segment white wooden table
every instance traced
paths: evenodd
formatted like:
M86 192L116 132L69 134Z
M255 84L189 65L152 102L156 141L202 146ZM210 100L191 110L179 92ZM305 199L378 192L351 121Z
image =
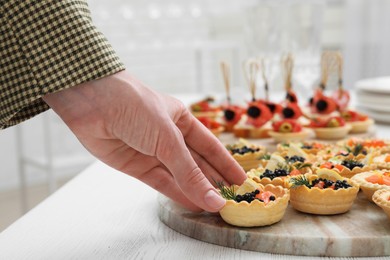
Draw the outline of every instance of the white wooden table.
M142 183L128 176L118 172L99 162L96 162L43 202L29 212L0 234L0 259L156 259L233 259L267 257L271 259L303 259L299 256L290 256L272 255L223 247L195 240L180 234L165 226L158 218L157 193ZM379 259L390 259L384 257Z

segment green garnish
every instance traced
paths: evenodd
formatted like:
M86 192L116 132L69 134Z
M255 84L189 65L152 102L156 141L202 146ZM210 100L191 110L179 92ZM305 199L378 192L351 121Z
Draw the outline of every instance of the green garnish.
M356 145L352 152L354 156L356 156L360 154L363 150L363 148L364 148L362 144L360 144L360 143Z
M291 188L296 188L300 186L305 186L309 188L311 187L311 185L309 181L306 177L305 175L301 175L301 176L291 178L290 180L290 184L291 182L292 184Z
M221 181L215 181L216 184L219 190L220 195L227 200L236 200L236 194L235 190L233 186L229 187L225 186L223 182Z
M295 166L295 168L299 170L305 168L310 167L313 165L309 163L297 163Z
M270 160L271 156L270 154L265 154L261 156L257 159L262 160Z

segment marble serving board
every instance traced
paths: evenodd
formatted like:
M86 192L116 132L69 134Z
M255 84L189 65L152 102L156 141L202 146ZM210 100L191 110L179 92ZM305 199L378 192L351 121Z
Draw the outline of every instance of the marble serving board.
M360 193L351 210L343 214L331 216L320 216L302 213L295 210L289 205L285 215L281 221L270 226L251 228L240 228L225 223L219 214L203 213L193 213L183 208L166 197L159 197L159 216L162 222L174 230L185 235L202 241L233 248L269 253L295 255L318 256L390 256L390 222L383 210L367 199Z

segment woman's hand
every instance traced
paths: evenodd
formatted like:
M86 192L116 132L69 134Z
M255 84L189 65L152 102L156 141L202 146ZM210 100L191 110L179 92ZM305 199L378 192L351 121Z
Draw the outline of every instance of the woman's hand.
M114 168L140 180L191 210L196 211L201 209L212 212L220 210L225 203L211 184L214 180L223 181L227 184L240 184L245 180L246 176L242 169L232 158L220 142L197 120L192 116L182 103L171 97L159 94L146 87L126 72L122 72L97 80L85 83L65 90L44 96L44 100L64 121L84 146L97 158Z

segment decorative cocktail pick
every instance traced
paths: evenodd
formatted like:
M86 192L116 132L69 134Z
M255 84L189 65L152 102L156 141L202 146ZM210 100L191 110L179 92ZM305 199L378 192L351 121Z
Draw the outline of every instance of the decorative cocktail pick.
M266 74L266 70L265 61L263 57L261 60L261 68L262 76L264 83L265 100L266 101L268 102L269 100L269 84Z
M343 59L342 54L338 52L335 54L336 58L338 71L338 90L335 91L332 96L336 103L337 103L339 111L341 112L347 110L349 104L350 98L349 92L343 88Z
M260 59L261 68L261 72L264 83L264 88L265 98L262 102L269 108L272 114L280 113L281 109L282 111L282 107L281 105L270 101L269 94L269 83L268 79L266 75L266 70L265 59L263 58Z
M224 83L227 100L228 105L230 105L231 101L230 90L230 77L231 79L230 67L226 62L222 61L220 64L222 74Z
M233 130L234 125L241 119L243 113L245 112L244 109L239 106L235 105L232 105L231 96L230 94L231 80L230 66L225 62L221 62L220 65L224 83L227 100L227 105L223 107L224 116L223 118L225 122L225 130L229 132Z
M270 120L273 116L269 108L260 101L256 100L256 85L257 77L259 72L260 66L259 61L251 59L244 63L244 74L246 78L250 88L250 92L252 97L252 101L248 103L248 108L246 112L248 119L248 123L256 127L260 127Z
M249 87L253 102L256 101L256 83L258 74L260 69L260 65L258 61L254 59L251 59L244 63L244 64L243 68L245 77L249 86Z
M294 64L293 56L289 53L288 55L282 58L282 74L283 74L286 93L286 98L284 102L284 107L281 111L281 116L286 119L297 119L303 115L303 114L298 104L298 101L297 96L295 92L292 87L292 76Z
M337 105L333 98L328 97L324 94L327 84L329 75L335 65L335 61L334 56L331 52L325 52L322 54L321 65L321 80L319 86L315 91L315 93L311 103L311 109L313 113L324 114L330 114L337 109Z

